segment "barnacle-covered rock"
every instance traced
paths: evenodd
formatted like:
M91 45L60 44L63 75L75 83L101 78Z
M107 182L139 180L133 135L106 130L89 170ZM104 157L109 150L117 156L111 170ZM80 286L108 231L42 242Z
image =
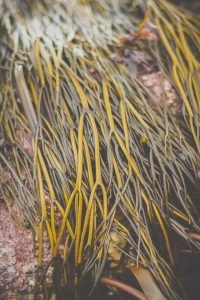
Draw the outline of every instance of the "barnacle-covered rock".
M31 232L26 230L15 221L14 220L5 204L0 203L0 292L0 299L17 299L16 296L18 292L25 290L29 288L29 283L35 279L35 269L37 265L37 259L34 255L33 248L33 241ZM11 212L16 215L16 209L12 206Z

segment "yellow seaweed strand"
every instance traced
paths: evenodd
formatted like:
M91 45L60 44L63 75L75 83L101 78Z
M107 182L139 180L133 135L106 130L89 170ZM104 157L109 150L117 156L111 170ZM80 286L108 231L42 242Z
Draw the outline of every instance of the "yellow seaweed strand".
M39 38L37 38L34 44L34 52L36 61L36 65L39 75L40 80L43 87L45 85L45 81L42 65L40 55L40 42Z
M165 241L169 256L171 264L174 265L174 261L171 249L170 244L168 237L167 232L166 230L163 222L159 212L155 204L153 203L152 202L153 209L157 218L159 224L163 233L163 234Z

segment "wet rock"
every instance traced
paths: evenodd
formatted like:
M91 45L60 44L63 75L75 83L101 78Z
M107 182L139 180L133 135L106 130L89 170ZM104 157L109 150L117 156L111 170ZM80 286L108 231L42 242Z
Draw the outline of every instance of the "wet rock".
M26 289L28 284L28 279L31 275L27 275L28 270L33 268L34 264L36 263L36 259L33 253L33 241L31 235L21 226L15 222L11 216L10 212L5 204L0 203L0 292L0 300L9 299L9 300L16 299L16 295L19 290ZM32 276L34 279L34 273L32 272ZM10 207L11 211L12 214L12 206ZM14 208L13 212L17 212Z

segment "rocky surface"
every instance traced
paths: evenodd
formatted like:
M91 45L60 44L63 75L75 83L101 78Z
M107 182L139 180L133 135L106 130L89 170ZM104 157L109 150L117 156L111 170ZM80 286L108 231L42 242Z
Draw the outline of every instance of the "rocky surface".
M140 78L143 83L148 90L155 96L153 100L155 104L161 105L163 107L165 104L172 115L178 115L181 113L182 109L182 102L178 97L176 92L169 80L160 72L154 72L140 76Z
M0 202L0 300L12 300L17 299L16 293L21 291L30 289L34 284L34 279L35 267L37 263L37 260L33 252L33 243L32 234L30 230L26 230L15 221L12 217L6 205ZM11 208L11 213L16 213L16 209L13 205Z

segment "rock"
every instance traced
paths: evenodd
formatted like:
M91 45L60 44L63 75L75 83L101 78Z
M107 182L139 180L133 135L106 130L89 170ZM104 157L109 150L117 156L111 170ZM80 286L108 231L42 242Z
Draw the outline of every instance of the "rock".
M0 300L10 299L8 300L17 299L16 295L19 290L22 290L27 288L30 277L34 278L35 274L33 273L34 265L37 261L32 252L33 246L33 241L31 236L28 231L14 221L6 205L0 202ZM31 276L26 273L31 270L32 272ZM13 212L17 212L14 208ZM11 212L12 214L12 205L11 207Z

